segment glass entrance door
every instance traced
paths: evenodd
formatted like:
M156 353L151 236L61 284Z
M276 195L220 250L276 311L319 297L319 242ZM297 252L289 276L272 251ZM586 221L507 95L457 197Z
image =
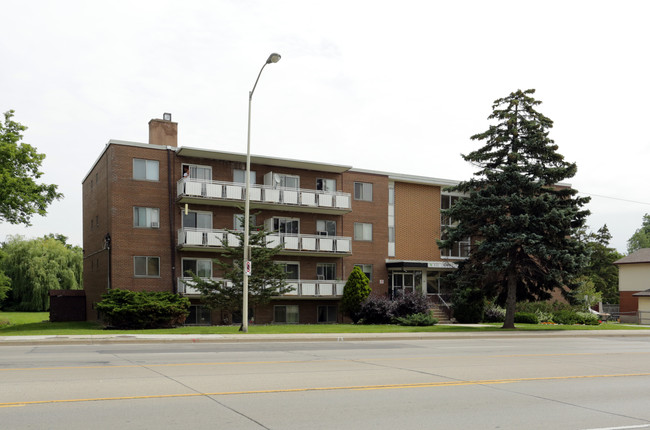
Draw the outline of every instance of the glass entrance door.
M391 277L392 281L392 296L395 298L399 297L406 293L413 293L415 285L414 282L414 274L410 272L393 272Z

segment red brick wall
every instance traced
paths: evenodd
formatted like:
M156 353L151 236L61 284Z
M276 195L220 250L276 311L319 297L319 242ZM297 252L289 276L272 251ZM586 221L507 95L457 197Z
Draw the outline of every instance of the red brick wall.
M440 238L440 187L426 185L395 182L395 220L396 254L395 258L405 260L441 261L440 252L435 241Z
M636 312L638 309L638 298L632 295L640 291L620 291L620 306L619 310L621 313L630 312Z
M388 293L388 273L386 269L386 261L388 249L388 177L384 175L356 172L346 172L343 176L343 191L351 194L352 212L343 216L343 236L354 237L354 222L372 223L372 241L352 241L352 256L344 258L344 281L349 276L355 264L372 264L373 268L372 280L370 285L374 294L382 295ZM362 201L354 199L354 182L373 183L372 201Z

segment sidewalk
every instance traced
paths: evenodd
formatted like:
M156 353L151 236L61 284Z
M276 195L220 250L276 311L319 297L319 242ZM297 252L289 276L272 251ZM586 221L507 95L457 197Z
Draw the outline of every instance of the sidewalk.
M551 338L594 337L637 337L650 339L650 330L613 330L609 331L593 330L562 330L560 331L524 331L445 333L357 333L291 334L215 334L201 335L197 334L177 335L135 334L63 335L33 336L0 336L0 346L53 345L76 345L146 343L226 343L249 342L342 342L414 340L435 340L466 339Z

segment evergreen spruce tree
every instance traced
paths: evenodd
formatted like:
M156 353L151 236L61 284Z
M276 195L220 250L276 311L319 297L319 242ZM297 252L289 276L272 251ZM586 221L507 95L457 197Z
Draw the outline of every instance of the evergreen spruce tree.
M358 322L362 303L370 295L371 289L369 285L369 279L358 266L355 265L345 284L341 301L341 306L342 312L346 313L352 319L355 324Z
M223 253L213 261L220 271L220 280L203 279L192 273L187 273L193 278L192 283L202 294L202 299L209 308L226 310L232 313L240 312L243 300L243 254L244 232L240 231L228 230L228 232L237 237L239 244L235 246L224 241L223 246ZM251 266L252 270L248 280L249 305L255 309L259 305L268 304L272 297L288 293L293 290L285 282L285 272L282 266L274 263L273 259L282 249L282 244L271 248L266 246L266 239L269 234L261 225L251 229L249 237Z
M516 300L548 300L553 289L571 287L573 280L585 262L585 246L573 235L583 226L589 211L581 209L590 199L575 196L578 191L558 184L574 176L577 170L576 164L567 162L557 151L558 147L548 135L553 122L534 108L542 102L533 99L534 89L523 91L519 90L494 102L492 114L488 118L496 121L487 131L474 135L470 139L485 142L483 147L462 157L479 168L473 178L449 189L466 195L444 213L457 223L447 228L445 240L439 241L441 249L451 249L455 243L468 237L472 238L468 259L460 263L454 277L457 285L473 285L481 288L492 296L499 294L505 299L506 317L503 328L513 328Z

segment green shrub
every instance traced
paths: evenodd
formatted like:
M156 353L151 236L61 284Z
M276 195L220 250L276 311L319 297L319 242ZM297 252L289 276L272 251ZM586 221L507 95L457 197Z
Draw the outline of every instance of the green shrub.
M453 315L457 322L462 323L477 323L482 322L486 303L483 290L476 288L458 288L454 290L452 302Z
M504 322L506 313L505 309L495 304L491 304L485 309L483 321L487 322L491 322L495 323Z
M183 323L189 314L189 299L167 292L136 292L127 290L113 289L102 295L102 300L95 307L101 314L103 321L109 326L121 329L144 329L173 327Z
M575 312L571 310L564 309L562 310L558 310L553 313L553 321L558 324L571 325L579 323L579 318Z
M438 323L438 319L433 317L430 312L425 313L419 313L410 315L403 317L396 317L396 321L403 326L430 326L434 325Z
M516 312L514 318L514 322L516 323L539 324L539 320L536 314L535 313L525 312Z
M340 304L341 311L349 316L355 324L359 321L361 308L364 301L369 297L371 290L368 277L364 274L358 266L355 265L347 280L343 290L343 293Z
M534 313L537 317L539 322L554 322L553 319L553 313L551 312L546 312L539 310Z
M596 325L600 324L600 321L598 316L594 314L587 312L576 312L576 314L578 318L578 324L591 325Z
M517 302L516 307L516 312L542 313L551 314L559 310L573 310L572 306L566 303L562 303L557 301L552 302L546 301L531 302L527 301L523 301L521 302Z

